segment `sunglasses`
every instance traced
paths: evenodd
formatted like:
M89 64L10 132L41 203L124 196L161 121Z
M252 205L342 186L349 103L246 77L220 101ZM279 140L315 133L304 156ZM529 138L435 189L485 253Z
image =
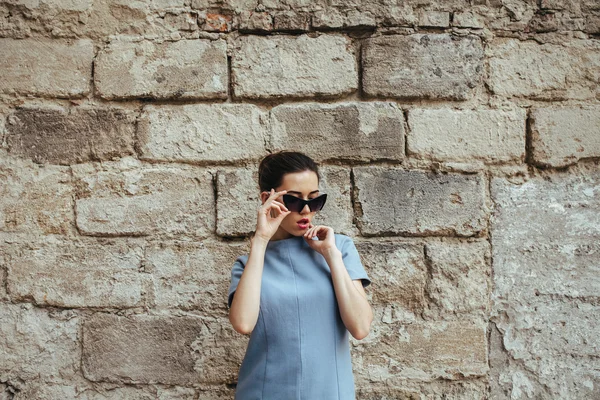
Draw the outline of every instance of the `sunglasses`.
M321 210L326 202L327 194L322 194L312 199L307 200L287 194L282 194L283 201L288 210L295 212L299 212L308 204L310 211L313 212Z

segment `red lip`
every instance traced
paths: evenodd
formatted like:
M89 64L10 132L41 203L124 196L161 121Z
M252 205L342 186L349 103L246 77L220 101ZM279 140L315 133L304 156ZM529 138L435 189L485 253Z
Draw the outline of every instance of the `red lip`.
M300 223L304 224L309 222L310 221L306 218L300 220L296 223Z

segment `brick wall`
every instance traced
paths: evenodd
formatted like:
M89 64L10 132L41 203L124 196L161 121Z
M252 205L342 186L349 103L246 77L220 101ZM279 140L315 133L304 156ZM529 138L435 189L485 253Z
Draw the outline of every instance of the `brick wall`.
M227 319L226 297L233 260L247 251L258 204L257 163L267 153L285 148L306 152L322 165L321 189L332 199L317 221L353 237L373 283L367 291L376 316L368 338L351 342L358 399L600 399L600 106L600 4L595 0L450 0L444 1L306 0L0 0L0 395L0 399L231 399L248 338L233 331Z

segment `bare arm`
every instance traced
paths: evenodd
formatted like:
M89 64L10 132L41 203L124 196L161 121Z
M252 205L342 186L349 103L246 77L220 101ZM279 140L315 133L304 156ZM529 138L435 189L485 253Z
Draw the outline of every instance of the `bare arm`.
M229 319L234 329L238 332L244 334L250 334L254 328L258 319L260 302L261 283L264 264L264 259L267 243L263 238L253 237L251 243L251 248L247 262L239 282L233 298L229 313Z
M287 190L276 192L272 189L268 197L263 196L263 203L257 214L257 228L255 234L251 240L251 247L248 259L235 291L229 312L229 320L236 331L243 334L251 334L257 322L260 308L260 296L265 253L267 245L273 235L277 230L281 222L290 212L283 203L275 200ZM271 216L272 212L276 214L275 218Z
M360 280L352 280L344 264L341 251L336 248L325 252L324 256L330 268L335 292L339 307L341 317L346 327L353 337L359 340L363 339L368 335L373 318L373 313Z

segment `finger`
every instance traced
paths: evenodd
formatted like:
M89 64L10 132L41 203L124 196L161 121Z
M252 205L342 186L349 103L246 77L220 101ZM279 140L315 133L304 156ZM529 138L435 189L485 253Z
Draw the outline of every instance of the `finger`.
M275 200L273 203L273 204L277 204L282 207L285 211L289 211L288 210L284 203L280 202Z
M280 214L286 211L288 210L286 210L284 211L281 206L282 205L274 203L269 206L270 210L277 210Z
M275 192L272 188L270 194L269 198L265 201L265 204L269 204L271 203L277 198L281 195L286 193L287 191L288 190L278 191L280 192Z

